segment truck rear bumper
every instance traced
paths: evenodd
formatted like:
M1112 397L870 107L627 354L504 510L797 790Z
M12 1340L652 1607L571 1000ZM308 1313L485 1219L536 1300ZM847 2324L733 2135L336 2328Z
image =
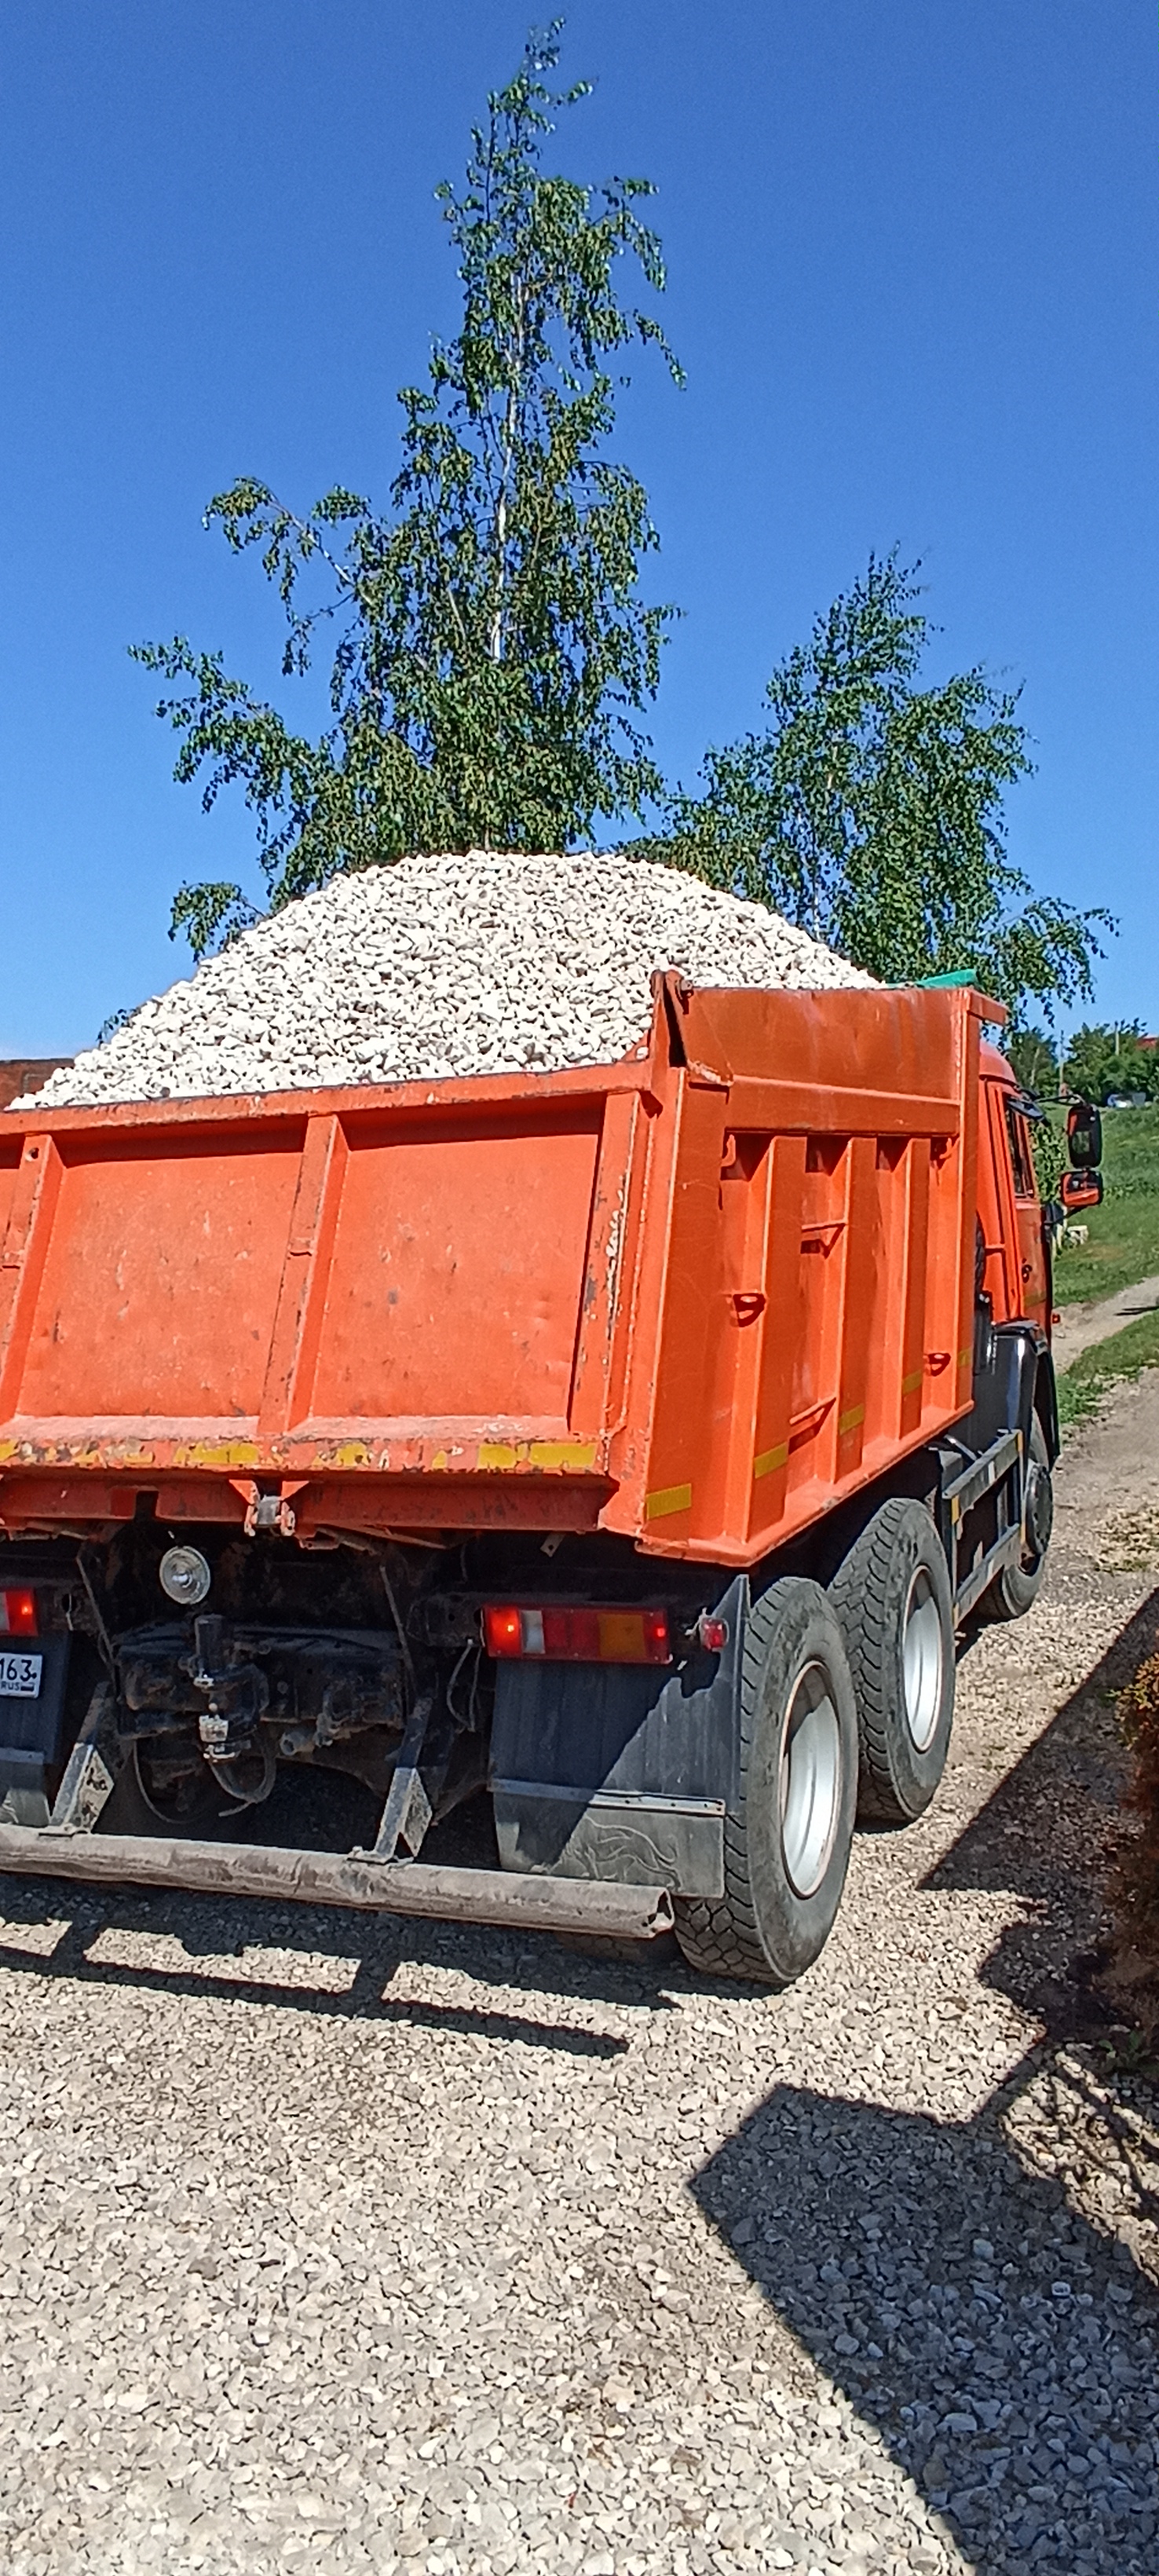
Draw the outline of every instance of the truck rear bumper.
M0 1871L116 1885L131 1884L313 1904L552 1932L600 1934L613 1938L648 1939L670 1932L674 1921L671 1896L665 1888L406 1862L377 1863L358 1856L285 1848L93 1833L0 1825Z

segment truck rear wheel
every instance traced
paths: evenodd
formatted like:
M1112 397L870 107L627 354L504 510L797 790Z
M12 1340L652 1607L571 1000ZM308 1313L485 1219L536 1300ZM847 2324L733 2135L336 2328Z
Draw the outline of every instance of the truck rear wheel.
M856 1698L860 1753L858 1819L898 1825L913 1821L929 1803L942 1777L951 1734L955 1691L955 1652L951 1586L945 1553L929 1512L916 1500L895 1496L880 1507L840 1567L830 1593L845 1639Z
M824 1945L838 1909L848 1865L856 1798L857 1744L854 1694L839 1624L822 1588L795 1576L776 1583L756 1602L748 1618L739 1679L738 1792L725 1820L725 1892L720 1899L677 1899L676 1931L685 1959L697 1971L785 1987L811 1965Z

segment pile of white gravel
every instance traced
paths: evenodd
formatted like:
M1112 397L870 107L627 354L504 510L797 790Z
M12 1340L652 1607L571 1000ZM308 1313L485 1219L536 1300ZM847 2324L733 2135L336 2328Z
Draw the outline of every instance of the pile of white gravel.
M617 855L474 853L416 857L336 879L270 916L141 1009L106 1042L55 1073L36 1096L38 1105L63 1105L540 1070L618 1060L648 1034L652 971L674 967L698 985L791 988L866 986L872 979L762 905L734 898L674 869Z

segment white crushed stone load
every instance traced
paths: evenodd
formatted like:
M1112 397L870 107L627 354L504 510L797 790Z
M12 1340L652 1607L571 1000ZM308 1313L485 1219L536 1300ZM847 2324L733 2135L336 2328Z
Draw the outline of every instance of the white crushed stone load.
M696 985L789 988L867 987L874 980L760 904L736 898L661 864L610 854L541 855L476 853L417 857L339 877L266 918L186 979L146 1003L106 1042L53 1074L34 1098L39 1107L555 1069L618 1060L647 1035L651 1015L650 977L655 969L677 969Z

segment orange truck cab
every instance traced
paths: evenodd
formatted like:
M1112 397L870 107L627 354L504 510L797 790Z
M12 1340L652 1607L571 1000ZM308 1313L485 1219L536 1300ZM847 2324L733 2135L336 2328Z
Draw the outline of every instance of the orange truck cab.
M964 983L815 993L700 990L657 976L650 1038L620 1063L553 1073L0 1115L0 1866L27 1872L264 1894L374 1909L637 1935L673 1928L697 1968L785 1984L817 1955L837 1911L856 1819L903 1826L936 1793L953 1723L955 1640L971 1620L1025 1611L1044 1573L1058 1432L1050 1340L1052 1224L1036 1196L1028 1103L985 1033L1003 1014ZM345 1852L309 1839L321 1774L336 1775L358 1837ZM297 1839L273 1840L268 1801L310 1773ZM1071 1195L1096 1192L1097 1134L1073 1128Z

